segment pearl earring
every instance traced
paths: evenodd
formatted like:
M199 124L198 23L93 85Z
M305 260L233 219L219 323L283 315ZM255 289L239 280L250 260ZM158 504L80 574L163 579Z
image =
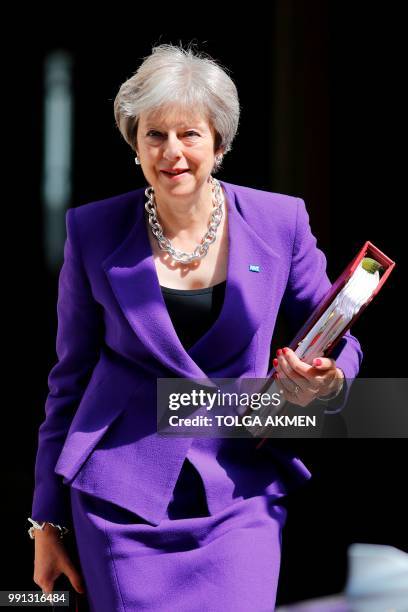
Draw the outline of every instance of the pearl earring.
M137 155L136 155L135 159L135 163L136 165L140 165L141 163Z

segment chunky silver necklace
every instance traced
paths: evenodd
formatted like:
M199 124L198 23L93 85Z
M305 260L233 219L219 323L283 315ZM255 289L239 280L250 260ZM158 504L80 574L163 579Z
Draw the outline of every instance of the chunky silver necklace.
M208 229L201 242L194 250L192 254L176 250L169 239L164 236L162 227L157 218L157 209L153 187L149 186L144 192L148 199L145 204L145 208L148 213L148 218L151 230L158 242L161 249L169 253L175 261L185 263L189 263L195 260L203 258L207 254L209 247L216 239L216 235L218 227L222 219L224 198L220 183L213 177L209 177L212 184L212 191L214 194L213 203L214 207L211 213Z

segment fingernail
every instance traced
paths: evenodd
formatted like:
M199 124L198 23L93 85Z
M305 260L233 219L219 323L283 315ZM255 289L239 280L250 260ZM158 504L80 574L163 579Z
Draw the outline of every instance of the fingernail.
M315 359L314 361L314 365L319 366L323 363L322 362L321 359Z
M285 347L284 349L283 347L283 353L286 354L287 354L289 349Z
M282 354L282 350L280 349L278 349L276 354L279 356Z
M278 359L274 358L273 361L274 368L275 367L279 366L278 365Z

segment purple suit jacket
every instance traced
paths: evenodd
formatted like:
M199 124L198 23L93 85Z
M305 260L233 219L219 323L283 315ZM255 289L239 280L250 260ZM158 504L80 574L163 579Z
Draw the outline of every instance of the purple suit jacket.
M326 273L326 258L318 248L310 228L308 216L303 199L219 181L226 192L229 215L229 254L225 300L219 316L212 326L189 350L185 350L174 329L161 293L144 218L145 187L113 197L68 210L66 217L67 237L59 280L57 350L58 361L49 374L49 392L45 407L46 417L40 426L32 514L33 519L64 523L71 521L67 493L69 485L129 509L155 525L163 518L183 463L195 438L167 438L156 434L156 377L222 378L237 377L264 377L268 375L270 346L278 311L282 306L297 331L331 286ZM293 453L276 450L271 440L258 453L256 462L251 462L249 440L235 439L230 448L246 447L245 464L231 476L242 495L253 495L266 490L280 492L310 477L308 470ZM348 332L332 354L349 381L357 375L362 357L360 346L355 337ZM281 484L284 473L285 485L279 484L275 466L281 465ZM260 266L259 274L248 270L251 263ZM253 473L248 473L247 465L253 465Z

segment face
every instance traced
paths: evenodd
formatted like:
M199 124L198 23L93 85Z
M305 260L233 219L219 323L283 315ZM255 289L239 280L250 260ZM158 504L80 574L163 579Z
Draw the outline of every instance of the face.
M154 189L156 197L169 200L182 198L189 199L199 196L208 188L208 180L215 161L215 155L223 152L214 150L215 130L203 114L187 113L176 108L170 109L153 114L141 113L139 120L136 141L136 147L142 170L147 181ZM163 171L173 169L185 169L186 171L175 177Z

